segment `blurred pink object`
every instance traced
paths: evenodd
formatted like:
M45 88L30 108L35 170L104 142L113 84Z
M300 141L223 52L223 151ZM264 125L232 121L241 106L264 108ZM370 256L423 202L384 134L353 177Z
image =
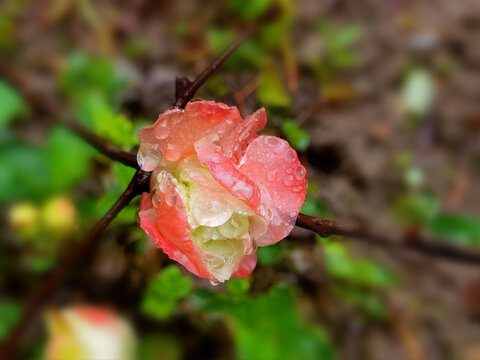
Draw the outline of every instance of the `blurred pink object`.
M135 358L136 344L136 338L130 324L109 309L91 306L79 306L66 308L59 310L50 310L47 314L47 322L49 334L45 356L45 360L83 360L122 359L126 360Z

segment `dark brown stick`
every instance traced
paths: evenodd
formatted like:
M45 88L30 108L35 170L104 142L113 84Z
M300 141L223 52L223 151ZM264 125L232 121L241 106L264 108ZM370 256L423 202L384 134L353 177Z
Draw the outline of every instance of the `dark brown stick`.
M42 283L39 288L30 299L20 320L0 347L0 359L6 359L15 358L13 353L25 330L45 304L54 291L76 265L77 266L92 253L98 244L97 237L104 230L123 208L127 206L133 198L140 194L144 191L148 191L149 175L141 170L137 170L132 180L127 188L111 208L80 243L61 260L52 272Z
M298 226L315 232L324 238L333 235L340 235L363 240L371 244L392 249L408 249L422 253L426 255L466 264L480 265L480 253L445 244L440 240L428 239L424 238L417 234L413 236L407 235L397 239L393 237L377 231L369 227L363 226L359 224L350 222L339 222L321 219L306 215L300 214L297 219L296 224Z
M33 76L26 71L7 65L2 62L0 65L0 75L15 85L15 86L36 110L46 112L52 119L57 121L70 129L104 155L113 160L118 161L130 167L137 168L136 154L127 152L123 150L118 146L99 136L77 122L66 112L62 111L62 106L56 99L55 92L50 90L46 94L44 89L37 89L32 85L33 81Z
M174 106L180 108L184 108L186 105L193 97L198 90L208 79L227 59L241 44L251 36L256 33L259 28L262 24L275 18L278 14L278 9L274 7L263 16L256 21L250 24L224 52L220 55L192 82L185 78L176 79L176 100Z

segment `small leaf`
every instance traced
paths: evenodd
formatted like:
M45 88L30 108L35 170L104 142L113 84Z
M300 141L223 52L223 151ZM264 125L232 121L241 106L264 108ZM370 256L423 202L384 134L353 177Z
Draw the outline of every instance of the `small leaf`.
M85 177L89 169L90 160L97 152L88 144L64 128L58 127L52 130L47 141L46 153L46 157L51 177L51 184L53 189L60 192L67 190L72 186Z
M322 203L311 199L307 199L305 203L302 205L301 209L301 213L303 213L307 215L319 217L324 217L331 216L331 213L327 207Z
M230 294L238 296L243 295L248 293L250 289L250 284L248 279L240 279L232 278L226 282L226 287Z
M286 92L285 84L275 65L271 61L262 68L260 83L257 89L257 95L259 102L263 105L268 107L287 108L291 105L291 96Z
M171 265L164 268L158 276L149 282L141 305L141 309L144 314L160 320L164 319L172 315L177 308L179 300L184 298L190 293L192 285L192 279L189 278L182 275L178 267L173 265Z
M424 224L433 219L437 215L440 208L440 200L433 194L423 192L425 193L417 193L401 195L395 202L393 206L393 213L401 221L411 224Z
M264 62L264 51L259 47L257 43L252 40L247 40L226 60L225 65L228 68L233 69L256 68L260 68ZM214 55L218 55L226 49L234 40L236 36L234 32L230 30L221 28L209 28L207 31L207 42Z
M382 266L372 261L364 260L358 260L351 257L348 253L344 245L338 243L328 242L323 245L325 256L325 266L329 273L334 277L348 281L354 284L371 287L381 288L390 287L396 284L396 280L392 273Z
M273 0L228 0L228 5L231 10L242 17L243 19L247 20L251 20L255 18L264 12L268 7Z
M285 120L282 124L282 130L286 138L292 147L298 151L305 151L308 147L310 143L310 137L309 132L305 130L300 128L296 122L292 120Z
M22 311L18 304L11 302L2 302L0 305L0 341L6 338L9 332L13 327L19 321L20 317Z
M440 214L428 223L428 229L434 234L446 240L464 245L480 247L480 219L478 218L470 217L458 214Z
M283 246L280 242L273 245L263 247L259 247L257 250L258 260L259 263L266 266L273 265L279 262L281 254L283 250Z
M17 91L5 82L0 80L0 129L6 125L13 120L25 110L25 105L23 100Z

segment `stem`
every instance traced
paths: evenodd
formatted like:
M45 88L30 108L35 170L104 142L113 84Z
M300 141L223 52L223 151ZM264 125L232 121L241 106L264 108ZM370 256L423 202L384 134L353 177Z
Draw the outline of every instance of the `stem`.
M196 79L192 84L188 79L184 78L177 79L176 84L176 100L174 106L180 108L184 108L198 90L208 79L227 59L241 44L251 36L256 33L260 26L264 23L277 17L278 13L278 9L274 7L263 16L256 21L250 24L224 52L217 57Z
M370 244L387 248L391 250L402 249L409 249L426 255L456 262L470 264L480 266L480 253L466 250L458 247L445 244L439 240L427 239L422 237L416 232L408 233L400 240L359 224L350 222L339 222L321 219L303 214L299 214L296 223L297 226L313 231L323 237L327 237L333 235L341 235L364 240Z
M56 288L62 283L66 276L73 268L77 266L93 252L98 245L97 238L116 216L119 212L129 204L132 199L146 190L148 191L149 175L141 170L137 170L132 180L124 192L110 209L79 244L62 259L56 267L42 283L33 295L27 305L22 317L18 323L10 333L8 337L2 344L0 348L0 359L6 359L11 358L13 352L28 326L39 312L44 306Z

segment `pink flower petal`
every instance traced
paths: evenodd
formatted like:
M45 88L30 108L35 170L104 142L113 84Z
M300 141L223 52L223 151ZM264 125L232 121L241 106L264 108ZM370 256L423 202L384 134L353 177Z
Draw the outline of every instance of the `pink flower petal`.
M232 278L243 278L248 276L251 274L255 267L257 262L257 254L255 253L250 255L245 255L245 256L240 264L238 269L232 274Z
M254 113L246 117L244 121L238 123L233 129L223 136L221 140L221 147L223 152L227 157L232 159L232 162L237 166L249 142L258 137L257 132L261 130L265 127L267 120L265 109L262 107Z
M258 206L260 199L260 193L255 183L246 176L237 170L232 161L223 154L219 146L215 145L216 144L207 137L196 143L195 147L196 149L198 158L201 163L207 165L215 179L233 195L243 201L252 208L256 208Z
M140 205L140 210L139 215L141 228L150 236L154 239L157 246L161 248L170 258L182 264L191 272L203 278L213 278L208 271L200 253L189 236L191 229L187 219L185 204L175 188L171 182L168 174L159 184L159 188L153 196L153 198L158 204L154 207L149 193L143 193Z
M185 110L179 109L175 109L164 112L153 125L143 128L138 131L138 137L141 144L139 154L139 162L143 170L148 171L152 171L156 166L160 160L165 159L169 161L179 161L186 157L195 153L194 145L196 141L210 134L216 134L220 135L224 134L238 123L243 121L236 107L229 107L222 103L217 103L213 101L200 101L188 103Z
M305 169L299 161L296 153L285 140L272 136L259 136L249 144L239 167L240 172L258 185L261 195L261 203L257 209L257 213L270 220L267 232L257 240L257 246L264 246L276 243L288 235L292 229L301 207L304 202L306 193Z

